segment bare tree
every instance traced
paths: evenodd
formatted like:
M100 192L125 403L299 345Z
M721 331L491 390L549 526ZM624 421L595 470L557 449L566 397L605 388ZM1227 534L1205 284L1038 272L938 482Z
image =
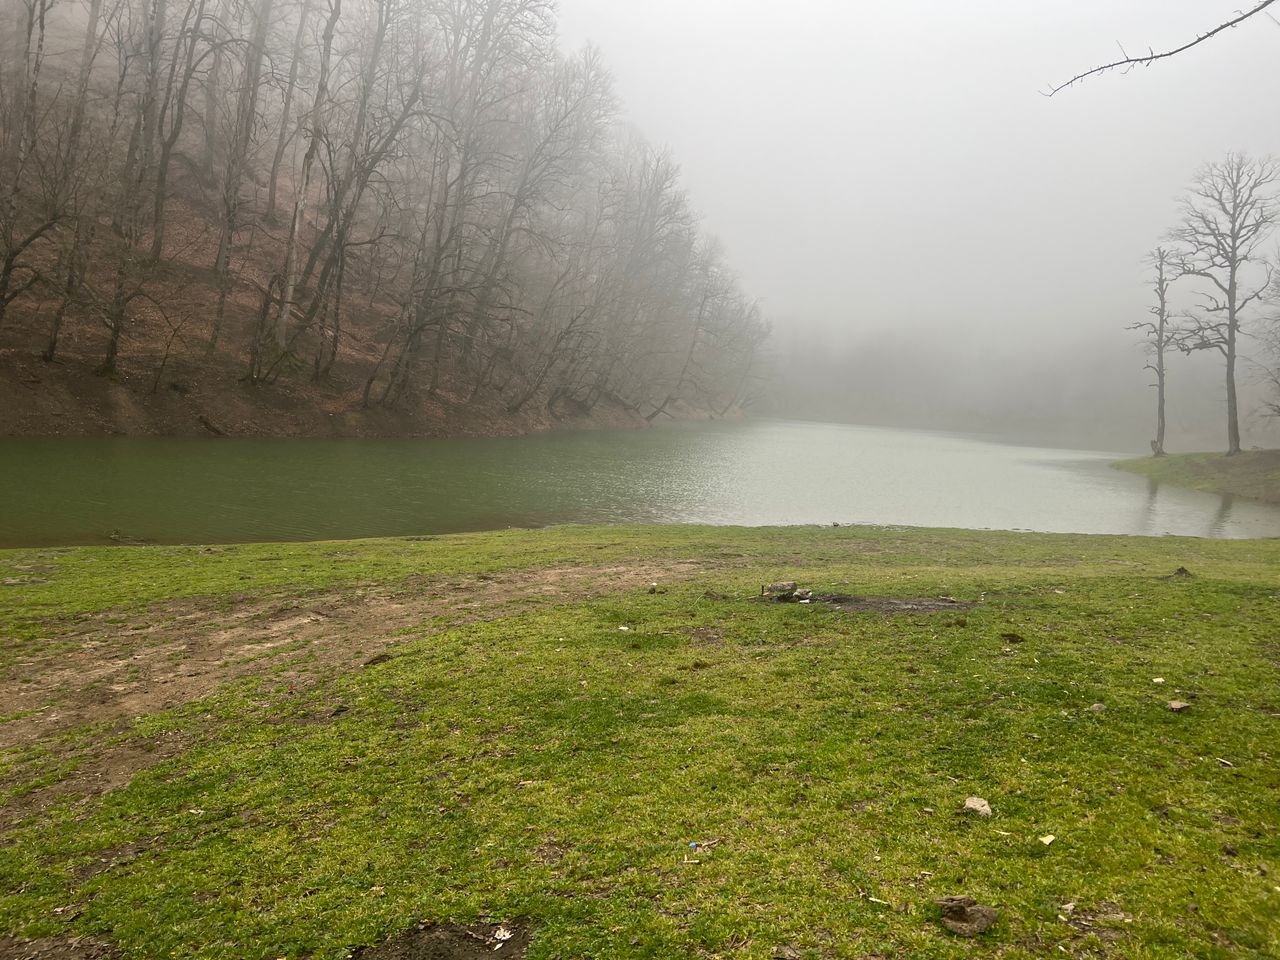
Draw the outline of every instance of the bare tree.
M224 320L227 300L233 281L230 268L231 253L240 224L241 190L253 145L253 133L258 114L258 104L266 38L274 0L257 0L250 13L252 32L245 48L239 80L240 86L222 176L219 204L219 240L214 262L214 270L217 280L217 296L209 350L216 348Z
M292 122L293 101L298 87L299 70L302 64L303 46L313 0L302 0L289 61L289 72L285 86L283 102L278 122L277 144L273 156L269 178L269 188L265 220L270 223L275 221L280 170L287 147L294 133Z
M40 281L39 270L25 258L35 245L55 228L60 218L60 210L32 189L39 181L35 160L42 123L39 98L42 69L46 55L47 22L54 0L23 0L21 63L12 92L2 103L6 120L0 128L0 179L5 180L0 206L0 325L9 305ZM23 202L38 197L41 202Z
M1202 281L1197 292L1201 307L1190 319L1190 325L1178 335L1178 345L1186 352L1208 349L1219 351L1224 358L1227 414L1228 456L1241 451L1236 374L1239 338L1246 310L1265 295L1271 282L1271 268L1258 253L1275 227L1280 210L1273 190L1280 179L1280 163L1271 158L1256 159L1234 152L1224 160L1207 164L1199 171L1181 201L1182 222L1168 235L1177 246L1179 276ZM1254 272L1265 273L1265 278L1255 277Z
M1166 411L1166 353L1171 345L1174 332L1171 323L1170 290L1178 274L1176 258L1169 248L1159 245L1145 258L1153 271L1152 284L1155 300L1149 311L1154 320L1133 323L1128 329L1142 332L1147 348L1148 360L1144 368L1154 374L1156 381L1153 385L1157 391L1156 436L1151 442L1153 457L1165 457Z
M601 403L656 418L695 407L711 415L748 402L763 369L757 354L768 328L700 227L680 184L677 164L619 124L608 73L595 50L566 57L556 50L553 0L0 0L0 315L20 318L12 339L31 338L46 360L100 358L102 373L146 362L148 344L159 352L148 376L154 390L177 363L201 363L216 377L220 354L248 355L248 381L266 383L303 375L331 384L330 397L363 380L365 405L417 402L438 411L474 406L532 417L585 414ZM246 329L232 322L252 291L258 308ZM197 320L209 332L202 357L194 358ZM79 317L93 321L72 337L63 328Z
M1272 308L1257 334L1263 348L1261 361L1257 363L1258 377L1268 394L1262 401L1262 413L1269 418L1280 419L1280 249L1277 249L1272 259L1273 270L1272 285L1267 298Z
M325 120L327 115L330 77L334 39L337 25L342 15L342 0L331 0L322 35L318 76L309 117L309 142L303 158L300 181L295 188L293 205L281 268L271 279L264 293L250 345L249 380L259 380L283 350L288 317L293 305L303 216L311 187L311 179L317 153L326 136Z
M161 258L165 237L165 211L168 198L168 178L173 157L184 127L189 91L196 74L206 57L219 52L214 46L203 44L207 0L192 0L187 5L178 31L168 71L165 89L157 116L160 140L154 188L152 220L153 230L149 257L153 262Z

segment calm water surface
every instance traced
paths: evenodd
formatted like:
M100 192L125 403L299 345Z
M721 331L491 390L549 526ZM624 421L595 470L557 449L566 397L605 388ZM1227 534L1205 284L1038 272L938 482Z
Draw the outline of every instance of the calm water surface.
M1122 454L1015 446L955 435L831 424L761 421L742 424L682 425L643 431L556 434L512 439L379 441L104 439L0 440L0 546L100 543L116 536L159 542L216 542L319 539L420 534L569 522L689 522L744 525L853 523L1216 537L1280 537L1280 508L1160 486L1107 467Z

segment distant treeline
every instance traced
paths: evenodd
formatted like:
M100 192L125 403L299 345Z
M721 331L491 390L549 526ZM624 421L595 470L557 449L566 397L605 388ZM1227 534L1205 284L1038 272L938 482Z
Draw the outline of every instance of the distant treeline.
M604 400L651 419L684 407L717 414L748 403L761 382L760 354L769 329L690 209L673 160L621 125L608 74L595 51L558 54L551 0L0 0L0 340L53 361L75 352L109 375L127 358L161 379L167 363L199 361L210 374L257 384L284 381L347 384L349 401L385 407L441 394L457 405L483 398L514 413L535 403L580 414Z

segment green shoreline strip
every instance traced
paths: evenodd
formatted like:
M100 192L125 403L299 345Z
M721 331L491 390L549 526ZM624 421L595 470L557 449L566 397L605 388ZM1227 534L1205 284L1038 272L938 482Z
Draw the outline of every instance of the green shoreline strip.
M1280 505L1280 450L1243 451L1235 457L1206 453L1176 454L1158 458L1150 457L1121 461L1112 465L1118 469L1154 479L1159 482L1215 494L1235 496Z

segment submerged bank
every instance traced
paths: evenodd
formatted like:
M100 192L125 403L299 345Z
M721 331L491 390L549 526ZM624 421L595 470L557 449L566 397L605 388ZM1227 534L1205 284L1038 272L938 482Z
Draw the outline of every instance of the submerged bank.
M1232 456L1208 453L1177 454L1120 461L1114 464L1116 468L1161 482L1213 494L1246 498L1265 503L1280 504L1280 450L1251 450Z
M60 950L59 957L339 957L394 937L401 946L429 935L422 924L494 947L499 923L515 933L502 955L540 957L974 955L1249 955L1280 938L1275 840L1280 774L1269 759L1280 732L1275 579L1280 543L861 528L758 529L667 526L554 529L373 541L198 547L117 547L0 551L0 690L9 711L0 720L0 928L35 945L0 938L0 955ZM955 601L933 605L760 603L760 584L785 578L824 594ZM999 918L974 944L943 929L936 899L963 893L997 909ZM988 802L991 818L957 813L970 795Z

